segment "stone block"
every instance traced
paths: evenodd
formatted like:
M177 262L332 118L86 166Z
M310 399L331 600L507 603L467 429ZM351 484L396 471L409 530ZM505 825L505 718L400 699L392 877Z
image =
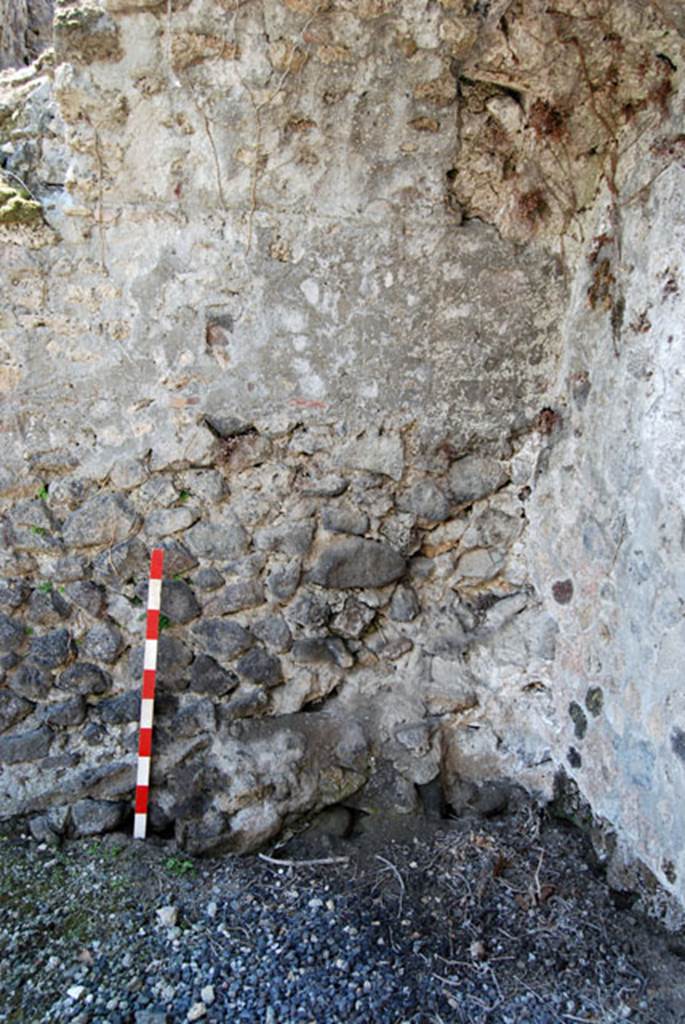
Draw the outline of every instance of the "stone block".
M399 579L406 571L406 560L392 547L382 542L355 538L351 538L331 545L323 551L307 578L312 582L328 588L342 589L372 587L380 587Z

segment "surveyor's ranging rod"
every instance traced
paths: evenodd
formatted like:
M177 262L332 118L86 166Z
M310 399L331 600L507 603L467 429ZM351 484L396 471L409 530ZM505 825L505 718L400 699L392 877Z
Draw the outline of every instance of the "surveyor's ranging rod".
M164 551L159 548L154 548L151 555L146 623L146 631L141 702L134 824L134 838L144 839L146 837L152 745L152 735L160 612Z

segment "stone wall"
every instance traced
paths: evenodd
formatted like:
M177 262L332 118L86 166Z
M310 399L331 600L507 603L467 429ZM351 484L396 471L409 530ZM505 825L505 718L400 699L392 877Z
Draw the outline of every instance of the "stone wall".
M612 702L626 710L618 669L597 669L593 643L578 661L587 562L618 588L629 548L582 548L627 526L622 516L641 471L626 477L624 452L649 417L632 392L638 348L672 328L680 270L655 320L638 254L640 232L665 233L681 163L676 127L683 46L667 5L561 6L555 14L520 4L289 0L228 5L107 2L57 5L54 55L0 78L2 272L12 295L0 319L0 387L3 392L3 586L0 781L4 816L29 815L36 834L113 828L131 816L146 565L150 545L167 547L152 823L195 851L251 848L333 802L391 814L417 808L422 786L438 779L454 811L482 798L479 786L512 779L547 799L559 763L674 892L684 877L669 843L640 841L655 819L645 804L620 803L644 746L664 744L666 724L648 726L647 704L635 709L640 729L617 728ZM618 659L635 636L633 674L660 632L660 610L637 630L614 589L606 600L623 624L610 643ZM610 388L618 389L635 417L609 433L602 458L593 450ZM669 806L681 784L677 725L660 765ZM611 750L614 787L593 788ZM644 466L667 435L659 425L644 448ZM649 530L655 506L645 504L639 529ZM657 540L646 536L638 542L657 559ZM554 73L541 69L540 53L553 54ZM663 674L651 702L665 699Z

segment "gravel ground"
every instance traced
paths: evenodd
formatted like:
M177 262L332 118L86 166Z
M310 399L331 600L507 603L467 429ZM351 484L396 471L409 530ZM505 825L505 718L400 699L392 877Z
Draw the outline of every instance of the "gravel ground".
M498 821L417 822L382 826L382 836L368 832L346 841L311 832L272 854L279 864L255 856L191 861L166 841L135 842L113 835L102 841L71 841L57 850L16 835L0 839L0 1023L165 1024L195 1020L252 1024L486 1024L553 1024L631 1021L659 1024L685 1023L685 938L664 933L617 903L586 861L584 839L576 832L541 823L529 810ZM328 863L300 863L314 854Z

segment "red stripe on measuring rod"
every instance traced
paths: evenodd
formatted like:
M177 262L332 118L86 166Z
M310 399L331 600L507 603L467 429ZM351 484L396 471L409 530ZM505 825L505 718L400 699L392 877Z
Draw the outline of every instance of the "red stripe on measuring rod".
M160 548L154 548L151 555L149 579L141 702L134 824L134 838L144 839L146 835L149 798L149 786L152 745L152 735L160 616L161 584L163 571L164 551Z

